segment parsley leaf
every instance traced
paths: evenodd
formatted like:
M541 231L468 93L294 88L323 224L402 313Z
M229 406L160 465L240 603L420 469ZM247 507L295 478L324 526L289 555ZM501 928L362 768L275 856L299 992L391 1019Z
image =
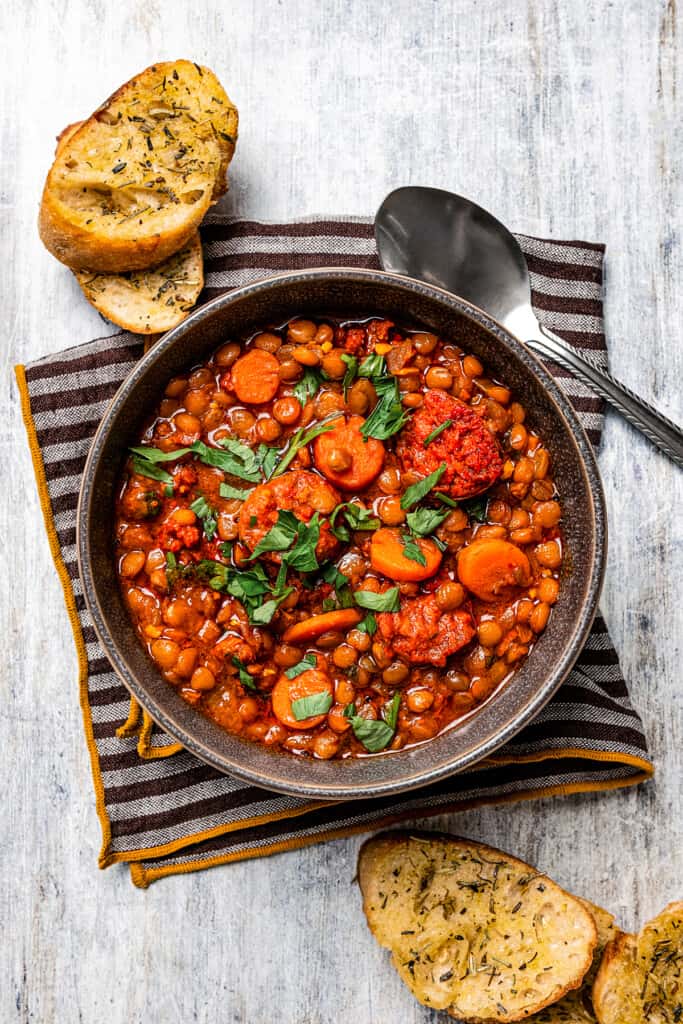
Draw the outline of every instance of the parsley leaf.
M151 446L144 445L131 447L130 450L134 455L154 464L164 462L174 461L189 453L192 449L189 447L184 447L166 452Z
M388 612L395 612L399 610L399 587L393 587L383 593L375 593L370 591L358 590L354 593L354 599L357 606L373 611Z
M329 421L339 418L339 413L334 413L307 431L302 427L292 436L285 452L279 462L271 471L269 478L281 475L288 467L301 449L305 447L319 435L333 429L333 423Z
M446 420L427 435L423 442L423 447L427 448L431 442L437 438L442 433L451 426L453 421L450 418Z
M266 552L276 551L289 552L281 559L287 566L300 572L310 572L319 568L316 553L316 548L320 533L320 513L315 513L308 523L301 521L290 510L279 510L277 522L259 542L249 558L251 560Z
M342 353L340 358L345 364L347 368L342 381L343 394L346 399L348 389L355 378L358 370L358 361L357 357L348 353Z
M459 503L448 495L441 492L437 492L436 497L437 499L447 506L451 508L455 508L459 507Z
M400 504L402 509L406 510L410 508L425 497L438 482L448 466L443 462L435 471L416 483L408 487L401 498Z
M230 499L244 501L251 494L253 489L243 490L226 483L221 483L219 486L219 494L222 499Z
M398 382L395 377L374 378L374 385L379 397L379 401L360 429L360 433L366 438L372 437L384 441L402 429L409 417L401 402Z
M377 622L375 616L372 612L368 612L364 619L359 623L357 624L356 628L359 632L366 633L371 636L377 631Z
M369 752L375 753L385 749L391 743L396 730L400 700L400 695L397 691L392 698L391 703L383 708L383 718L378 720L365 719L355 713L355 707L352 703L346 707L344 714L349 720L355 736Z
M175 554L169 551L166 554L166 573L168 584L172 587L177 578L178 570L177 562Z
M442 524L449 514L448 510L438 510L426 508L421 508L407 514L406 520L409 528L412 533L418 536L427 536L432 533Z
M144 477L162 482L168 486L173 484L173 477L159 466L152 462L138 456L134 454L133 459L133 469L135 473Z
M427 562L425 555L413 537L408 534L403 534L401 537L403 544L403 555L408 559L413 561L422 566L426 566Z
M488 501L487 495L479 495L465 501L460 502L461 507L471 519L481 523L486 521Z
M270 623L279 606L293 590L293 587L288 587L282 593L254 609L250 613L250 620L253 624L260 625L266 625Z
M211 448L201 441L194 442L191 449L204 464L220 469L224 472L252 483L258 483L261 477L261 470L255 452L248 446L233 438L225 437L219 443L221 448Z
M195 500L189 507L202 522L203 529L207 540L211 540L215 535L217 528L217 519L214 511L202 495Z
M350 530L342 523L337 521L340 516L344 518L351 531L365 531L378 529L381 521L368 509L357 501L349 501L336 506L330 517L330 528L333 535L343 542L350 542Z
M248 673L246 665L235 655L232 656L232 664L238 669L240 682L246 688L253 691L257 691L257 688L251 675Z
M305 655L298 663L285 670L285 674L289 679L293 679L302 673L312 668L315 668L317 663L314 655L310 653Z
M332 695L327 691L321 691L321 692L298 699L291 702L291 706L294 717L298 722L317 715L326 714L332 705L333 701Z
M318 392L322 379L320 372L313 368L306 368L303 376L293 388L293 393L303 407L309 398L314 396Z
M380 377L386 374L385 360L383 356L375 352L365 358L358 369L358 375L364 377L372 378L376 377Z

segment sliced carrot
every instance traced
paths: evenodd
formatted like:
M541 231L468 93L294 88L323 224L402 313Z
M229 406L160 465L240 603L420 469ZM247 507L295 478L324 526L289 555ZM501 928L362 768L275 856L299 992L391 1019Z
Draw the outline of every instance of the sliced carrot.
M356 608L347 608L335 610L312 616L289 627L284 633L282 638L285 643L296 644L313 640L327 632L334 631L344 632L356 625L363 616Z
M514 587L526 586L530 582L531 574L529 560L522 550L510 542L498 539L487 539L475 542L461 549L458 558L457 569L460 582L472 593L484 601L495 601L506 591Z
M314 442L314 456L316 466L323 475L342 489L349 491L357 491L369 485L381 471L384 463L385 451L383 443L375 438L366 438L359 432L365 421L361 416L352 416L345 420L340 418L334 425L333 429L318 436Z
M268 352L260 349L253 349L242 356L236 361L232 369L231 376L232 385L237 396L242 402L249 404L262 404L268 402L274 398L280 384L279 363L275 356Z
M435 574L442 562L442 552L434 541L424 538L409 538L398 528L380 528L372 535L371 548L371 564L374 569L391 579L400 582L421 581L429 578ZM424 565L405 554L406 544L417 546L425 561Z
M312 716L304 719L298 719L294 716L292 705L293 701L323 693L332 696L332 684L327 674L317 669L311 669L303 672L291 680L284 674L280 676L271 693L272 709L274 714L282 724L291 729L308 729L316 726L325 720L327 713Z

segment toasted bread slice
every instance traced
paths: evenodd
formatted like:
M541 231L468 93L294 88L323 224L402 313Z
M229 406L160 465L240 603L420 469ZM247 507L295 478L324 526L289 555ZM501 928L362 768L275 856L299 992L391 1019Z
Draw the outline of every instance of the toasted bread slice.
M435 833L389 832L367 841L360 851L358 873L368 925L379 942L391 950L394 967L420 1002L470 1022L511 1022L525 1019L579 986L591 964L597 940L596 924L584 905L530 865L482 844Z
M592 1007L591 990L593 981L599 967L604 948L615 936L618 931L614 923L614 916L608 912L584 899L577 897L591 915L596 925L598 940L594 951L592 964L584 978L580 988L570 992L560 1000L528 1018L530 1024L596 1024L596 1018Z
M129 331L141 334L154 334L167 331L184 320L196 302L204 282L202 249L199 233L195 232L187 245L179 252L171 256L159 266L146 270L115 274L99 274L86 271L73 271L86 298L105 317Z
M606 948L593 989L593 1001L598 1021L602 1024L673 1024L683 1020L683 901L670 904L635 936L620 933Z
M44 187L39 220L40 235L47 248L70 268L109 273L144 269L158 265L189 242L209 206L225 192L227 167L234 151L238 121L238 113L212 71L182 60L154 65L120 88L92 116L78 126L70 126L62 137Z

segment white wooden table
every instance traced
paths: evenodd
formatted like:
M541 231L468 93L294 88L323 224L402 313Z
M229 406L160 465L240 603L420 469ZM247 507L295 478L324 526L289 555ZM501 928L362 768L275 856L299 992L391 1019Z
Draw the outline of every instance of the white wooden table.
M364 926L353 879L358 838L160 882L145 893L134 889L124 866L99 874L96 863L100 837L77 698L75 654L43 528L10 365L93 337L103 328L66 271L42 249L35 228L39 194L58 130L91 110L123 81L155 60L186 56L214 67L241 111L241 129L227 209L240 215L275 219L320 212L373 213L388 189L410 182L443 186L475 198L520 231L607 241L607 324L613 372L681 421L683 161L683 7L672 0L396 0L390 5L357 0L193 0L44 1L10 0L2 9L2 280L6 365L1 436L0 547L2 554L2 798L0 922L0 1020L45 1024L165 1024L172 1021L308 1024L405 1024L437 1020L406 993ZM683 476L615 416L609 416L600 462L609 504L610 550L603 604L636 705L642 712L657 771L656 781L635 790L479 810L434 822L526 856L567 886L615 910L623 926L631 928L682 892L682 716L680 587L683 576Z

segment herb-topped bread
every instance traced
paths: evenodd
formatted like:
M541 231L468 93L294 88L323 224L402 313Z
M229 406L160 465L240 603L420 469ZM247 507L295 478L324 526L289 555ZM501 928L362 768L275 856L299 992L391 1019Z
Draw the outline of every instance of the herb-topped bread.
M202 249L199 233L195 232L186 245L159 265L148 269L115 274L100 274L88 271L73 271L86 298L105 317L129 331L141 334L154 334L168 331L186 318L196 302L204 282Z
M434 833L411 834L391 831L370 840L360 849L358 873L364 908L370 929L381 944L391 950L394 967L420 1002L469 1022L508 1022L524 1020L578 987L591 966L598 935L593 916L584 904L526 863L485 845Z
M185 60L155 64L124 85L87 120L63 133L42 197L39 224L42 241L55 256L73 269L110 273L145 269L159 264L184 247L194 235L208 207L226 191L226 171L232 157L237 135L238 113L212 71Z
M683 901L670 904L641 930L637 936L620 933L607 945L593 989L593 1001L598 1021L602 1024L676 1024L683 1021Z

